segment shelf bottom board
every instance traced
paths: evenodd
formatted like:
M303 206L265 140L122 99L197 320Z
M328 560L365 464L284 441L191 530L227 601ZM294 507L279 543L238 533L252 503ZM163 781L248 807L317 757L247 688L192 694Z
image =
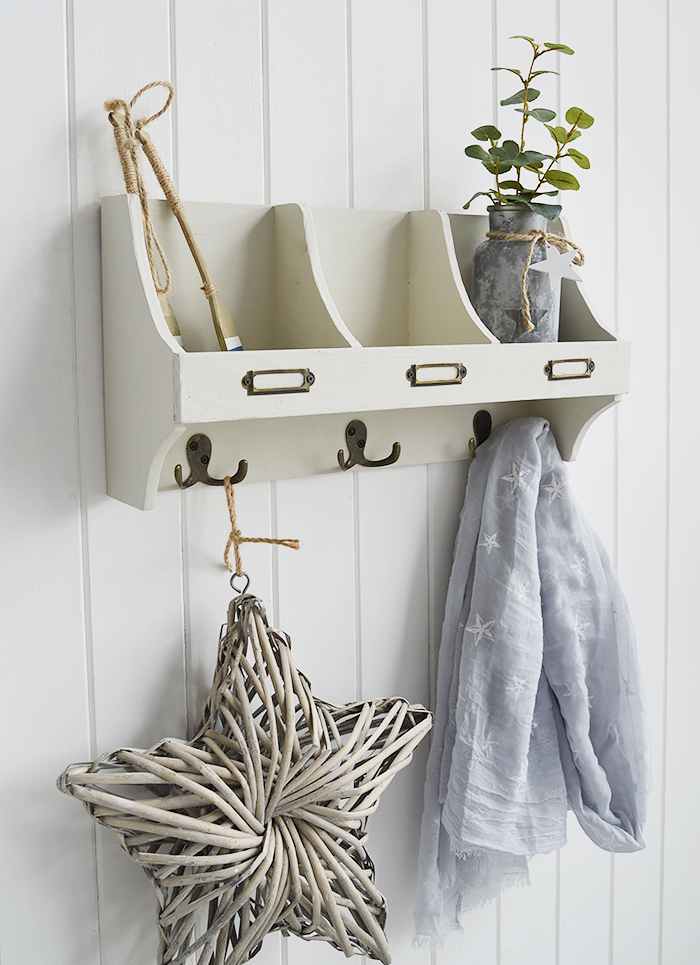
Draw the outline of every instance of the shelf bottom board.
M241 459L248 461L247 482L307 476L340 471L337 453L342 448L345 452L345 428L355 413L296 416L262 422L258 420L189 425L165 457L160 477L159 490L176 490L174 468L181 463L185 479L189 474L186 452L187 440L197 432L204 432L211 439L212 451L209 473L214 479L234 474ZM486 408L492 416L494 427L511 419L527 415L540 415L550 421L564 459L575 459L580 441L590 421L616 401L615 396L578 399L524 401L405 410L396 410L357 414L367 425L366 459L381 460L391 453L394 442L401 443L401 454L396 466L460 460L469 456L469 440L473 436L472 419L479 409Z

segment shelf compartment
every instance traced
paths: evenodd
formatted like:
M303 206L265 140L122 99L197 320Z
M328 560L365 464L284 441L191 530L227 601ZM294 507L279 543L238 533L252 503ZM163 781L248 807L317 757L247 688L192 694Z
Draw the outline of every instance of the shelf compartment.
M458 270L460 247L476 216L459 216L458 229L447 231L453 219L439 212L421 212L413 220L441 240L432 250L455 284L439 284L436 296L458 305L465 341L432 344L364 347L343 318L331 289L322 251L329 246L324 227L298 206L265 207L229 205L187 205L203 249L245 344L251 345L257 320L266 346L240 352L184 351L168 332L148 267L138 205L131 198L115 197L103 202L103 277L108 494L138 508L153 508L157 489L175 489L173 466L185 462L185 443L194 432L205 431L213 441L212 475L230 473L242 458L249 462L248 480L271 479L339 470L336 457L349 419L364 417L370 434L369 458L382 458L397 439L403 445L399 465L465 458L475 409L489 407L496 423L516 415L539 414L550 420L564 459L574 458L589 423L628 390L630 347L599 327L582 293L577 304L576 342L503 345L486 339L469 313L468 296ZM188 313L210 328L207 309L194 275L187 284L183 273L187 262L182 251L182 265L173 259L177 286L172 301L182 328ZM436 385L412 385L410 371L417 366L459 366L464 375ZM594 360L587 378L549 379L545 368L570 358ZM258 381L272 391L249 393L249 373L287 372L286 381ZM295 290L288 297L294 309L274 309L274 302L284 302L280 273ZM299 333L289 329L297 315L312 319ZM385 229L394 214L375 221ZM172 259L176 236L166 242ZM273 323L262 325L271 310ZM253 293L243 291L250 278ZM161 235L171 231L164 220ZM265 286L278 286L272 296ZM447 337L452 320L441 332Z

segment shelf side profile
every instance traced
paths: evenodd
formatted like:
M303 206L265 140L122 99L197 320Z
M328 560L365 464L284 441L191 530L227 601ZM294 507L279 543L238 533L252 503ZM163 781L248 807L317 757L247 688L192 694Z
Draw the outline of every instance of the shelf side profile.
M104 329L107 490L109 495L140 509L153 509L163 458L184 429L174 421L174 362L181 350L168 330L152 279L145 246L138 197L129 195L106 198L102 201L103 320Z

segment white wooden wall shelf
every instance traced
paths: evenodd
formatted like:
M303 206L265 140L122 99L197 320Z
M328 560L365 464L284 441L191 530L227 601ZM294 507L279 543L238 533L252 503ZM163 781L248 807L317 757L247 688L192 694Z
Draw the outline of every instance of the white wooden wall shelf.
M246 350L229 353L219 351L194 263L165 202L152 202L154 222L171 264L174 281L170 299L182 333L183 349L168 330L150 275L137 197L117 196L103 199L102 217L105 383L108 494L140 509L153 508L157 489L176 489L175 466L187 467L186 443L196 433L205 433L213 445L208 469L216 480L235 473L241 460L248 460L247 480L272 479L339 471L338 456L350 418L362 416L367 424L367 460L382 461L399 440L401 465L466 458L474 412L487 406L496 425L517 415L536 414L549 419L564 459L574 459L588 425L629 389L629 344L616 339L598 320L579 284L563 282L559 343L500 345L480 322L468 298L471 258L486 229L485 216L428 211L392 212L311 209L293 204L269 206L187 202L187 214Z

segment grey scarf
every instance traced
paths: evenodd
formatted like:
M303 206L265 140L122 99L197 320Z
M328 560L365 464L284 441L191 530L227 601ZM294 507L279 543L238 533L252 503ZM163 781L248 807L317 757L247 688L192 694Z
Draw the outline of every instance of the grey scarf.
M547 422L540 418L523 418L497 429L478 450L470 470L448 593L439 659L436 717L426 779L419 863L419 885L415 919L418 939L440 940L458 921L460 910L494 897L504 886L528 882L527 856L549 852L566 844L566 806L572 808L587 835L604 850L620 852L640 850L649 780L645 723L633 628L619 585L604 549L572 499L563 464Z

